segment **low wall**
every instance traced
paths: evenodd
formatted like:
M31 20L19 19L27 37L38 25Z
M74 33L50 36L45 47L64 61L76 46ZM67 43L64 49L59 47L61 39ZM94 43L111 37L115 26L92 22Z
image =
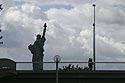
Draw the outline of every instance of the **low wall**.
M68 72L64 71L60 71L59 74L59 83L125 83L125 71L72 71ZM18 71L16 72L18 73L14 74L9 75L9 73L7 77L7 75L3 77L0 78L0 82L1 81L4 83L56 83L56 75L55 71L45 71L41 72L31 71Z

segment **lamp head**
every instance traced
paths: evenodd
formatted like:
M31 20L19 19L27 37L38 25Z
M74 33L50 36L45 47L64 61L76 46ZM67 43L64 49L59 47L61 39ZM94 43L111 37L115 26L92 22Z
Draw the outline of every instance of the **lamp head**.
M93 8L94 7L97 5L93 4Z

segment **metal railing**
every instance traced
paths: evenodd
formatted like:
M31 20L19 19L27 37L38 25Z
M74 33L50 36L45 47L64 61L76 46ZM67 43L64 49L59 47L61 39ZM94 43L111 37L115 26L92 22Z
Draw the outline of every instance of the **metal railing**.
M125 62L95 62L96 64L96 70L125 70ZM64 66L68 66L70 64L74 65L74 68L77 64L78 66L83 68L88 67L88 63L90 62L59 62L58 65L59 68L63 69ZM16 70L33 70L32 65L34 63L30 62L16 62ZM43 62L43 70L56 70L56 62Z

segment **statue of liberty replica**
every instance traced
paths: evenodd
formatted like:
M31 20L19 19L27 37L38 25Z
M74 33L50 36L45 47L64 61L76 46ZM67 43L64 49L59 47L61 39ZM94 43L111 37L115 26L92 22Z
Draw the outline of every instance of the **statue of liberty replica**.
M44 49L43 50L44 44L46 40L45 36L46 30L46 26L47 28L46 22L43 27L44 27L43 33L42 37L40 34L37 35L36 40L33 45L31 43L28 47L28 48L33 55L32 59L33 65L33 69L34 71L38 71L43 70L43 61L44 53L43 55Z

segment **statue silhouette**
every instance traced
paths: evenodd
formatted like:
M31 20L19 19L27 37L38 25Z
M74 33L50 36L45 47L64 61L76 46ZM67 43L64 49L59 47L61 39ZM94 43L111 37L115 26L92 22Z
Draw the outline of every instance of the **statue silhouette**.
M45 22L44 27L42 38L40 34L37 35L36 40L33 45L31 43L28 47L28 48L31 52L33 55L32 59L33 65L33 70L38 70L36 71L40 70L43 70L43 60L44 54L43 53L44 51L43 46L44 48L44 43L46 40L45 36L46 28L47 27L46 24Z

